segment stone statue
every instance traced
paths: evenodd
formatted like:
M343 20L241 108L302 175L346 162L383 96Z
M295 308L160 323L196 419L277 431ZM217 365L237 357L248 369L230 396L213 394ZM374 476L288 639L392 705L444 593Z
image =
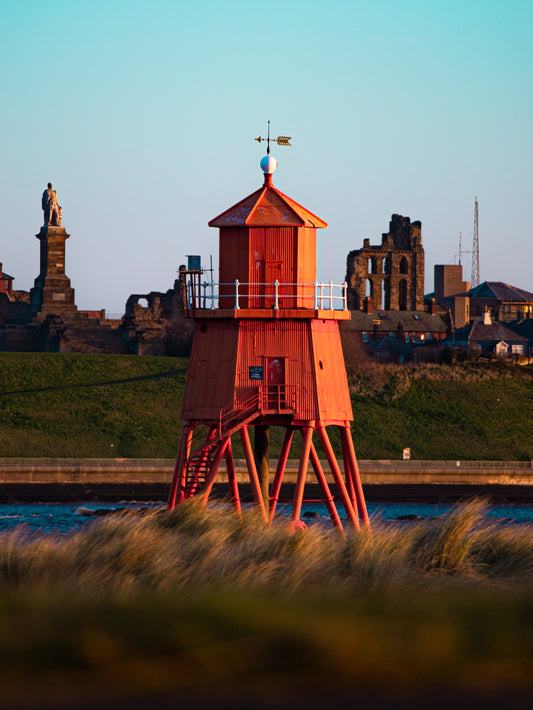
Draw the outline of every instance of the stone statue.
M42 207L44 214L44 226L61 226L62 210L58 203L57 195L56 191L52 189L53 187L52 183L48 183L47 188L43 193L42 198Z

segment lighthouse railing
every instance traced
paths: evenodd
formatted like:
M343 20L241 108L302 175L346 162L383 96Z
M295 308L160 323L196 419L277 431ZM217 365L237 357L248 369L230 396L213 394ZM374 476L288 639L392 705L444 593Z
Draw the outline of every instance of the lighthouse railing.
M237 430L245 423L260 414L269 413L293 413L297 410L298 396L298 389L297 385L281 384L265 384L249 388L244 388L237 393L233 401L220 410L219 414L218 431L219 437Z
M190 308L210 310L224 308L230 308L236 310L243 308L258 308L278 310L285 308L307 308L317 310L348 310L347 303L347 283L336 284L331 281L327 282L300 283L284 282L276 280L272 282L255 282L245 283L236 279L233 283L222 283L204 282L198 285L188 283L188 296L187 300ZM298 306L290 305L298 302Z

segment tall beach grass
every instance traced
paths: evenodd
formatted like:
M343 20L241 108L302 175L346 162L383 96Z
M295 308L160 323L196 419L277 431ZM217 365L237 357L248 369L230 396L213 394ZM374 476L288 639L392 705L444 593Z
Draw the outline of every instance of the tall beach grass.
M335 696L368 693L374 696L428 698L439 692L488 698L512 693L528 697L533 656L533 532L528 526L501 525L487 521L483 500L459 505L444 518L407 524L374 522L371 529L348 533L345 539L320 522L294 534L281 517L269 529L252 511L238 517L223 506L203 510L193 499L170 513L151 511L121 513L98 521L69 536L41 537L20 530L0 536L0 688L9 701L28 700L28 688L36 688L55 706L85 698L136 698L159 694L205 694L206 702L244 687L251 697L272 697L272 702L301 693L317 698L327 687Z

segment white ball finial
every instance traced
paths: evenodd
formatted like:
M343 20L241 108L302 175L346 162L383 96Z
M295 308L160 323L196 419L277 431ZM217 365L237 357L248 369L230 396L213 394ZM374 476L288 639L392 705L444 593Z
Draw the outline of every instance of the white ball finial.
M264 173L268 174L272 174L276 169L278 164L276 159L269 155L265 155L260 162L260 166Z

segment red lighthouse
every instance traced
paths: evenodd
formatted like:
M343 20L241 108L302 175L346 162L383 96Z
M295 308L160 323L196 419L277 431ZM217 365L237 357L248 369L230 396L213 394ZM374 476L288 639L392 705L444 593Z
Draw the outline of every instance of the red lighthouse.
M219 228L219 285L202 285L193 276L189 284L189 311L197 321L182 408L183 431L168 503L169 508L197 493L207 499L224 457L233 506L240 511L240 501L231 442L233 434L240 434L255 504L270 521L275 512L294 433L301 433L302 443L291 518L299 522L308 468L310 462L335 527L342 527L334 498L339 499L352 526L369 521L350 430L352 412L338 325L339 320L349 320L345 285L319 284L316 279L316 230L328 224L274 187L272 177L278 162L268 154L260 163L265 176L263 186L209 222L210 226ZM261 486L248 431L250 425L258 428L276 426L285 430L275 473L266 498ZM337 462L326 428L332 426L339 427L342 447L343 471ZM319 444L327 461L334 484L331 489L315 446Z

